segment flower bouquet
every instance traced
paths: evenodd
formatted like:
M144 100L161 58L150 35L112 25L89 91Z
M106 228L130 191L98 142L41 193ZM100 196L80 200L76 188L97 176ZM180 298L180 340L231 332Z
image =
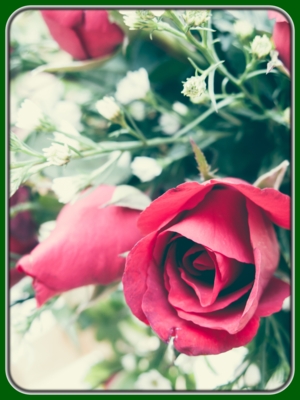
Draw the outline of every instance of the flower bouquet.
M292 34L291 19L280 9L197 8L115 9L73 7L22 9L11 18L9 30L10 104L10 215L9 226L10 346L9 377L14 386L25 392L63 391L190 392L279 391L288 384L292 377L291 273L290 258L291 198L291 119ZM39 365L36 342L44 337L48 337L41 351L47 366ZM33 366L41 375L32 372L20 355L25 344ZM71 361L65 362L68 345L73 350ZM64 337L64 342L55 339L57 332Z

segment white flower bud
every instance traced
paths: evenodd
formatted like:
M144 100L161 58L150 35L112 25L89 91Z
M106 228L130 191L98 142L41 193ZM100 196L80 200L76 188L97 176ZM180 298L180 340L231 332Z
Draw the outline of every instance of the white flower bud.
M211 16L211 14L209 10L188 10L183 14L183 18L187 24L191 27L199 27L209 20Z
M204 79L200 76L194 76L192 77L187 79L186 82L183 82L183 89L181 93L184 95L192 98L196 98L201 96L205 93L206 89L206 84Z
M20 109L18 110L17 117L17 121L16 126L19 128L31 131L39 127L43 118L43 114L40 108L34 103L30 100L29 99L25 99L21 105Z
M187 115L188 111L189 111L187 106L184 104L180 102L176 101L173 105L172 107L174 111L183 116Z
M97 111L105 118L113 122L118 123L123 118L122 113L120 108L113 97L106 96L101 100L97 101L96 106Z
M135 158L131 164L132 173L136 176L143 182L151 181L151 180L160 175L162 171L162 167L159 165L155 159L148 157L135 157Z
M127 104L132 101L145 98L147 94L150 90L150 84L147 72L145 68L141 68L136 71L131 71L127 72L126 76L118 82L117 86L117 90L115 96L118 101L123 104Z
M256 36L251 44L251 50L254 56L255 55L258 59L265 57L271 52L272 48L272 44L270 40L267 35L262 35L264 36Z
M61 166L69 162L70 160L70 151L67 145L63 145L55 143L51 143L53 144L48 148L44 148L43 150L44 154L50 164L54 165Z
M178 130L180 127L180 122L177 116L173 114L162 114L159 119L159 124L162 130L165 134L171 135L178 131Z
M251 23L246 20L237 20L234 25L234 30L237 36L242 40L244 40L252 36L254 29L253 25Z

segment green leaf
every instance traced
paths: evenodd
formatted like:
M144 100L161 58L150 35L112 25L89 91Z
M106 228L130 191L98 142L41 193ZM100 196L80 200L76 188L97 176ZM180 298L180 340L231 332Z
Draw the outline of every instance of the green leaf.
M139 190L134 187L127 185L121 185L116 188L110 201L101 206L101 208L106 207L112 205L116 206L125 207L138 210L143 210L150 205L151 201L149 197Z

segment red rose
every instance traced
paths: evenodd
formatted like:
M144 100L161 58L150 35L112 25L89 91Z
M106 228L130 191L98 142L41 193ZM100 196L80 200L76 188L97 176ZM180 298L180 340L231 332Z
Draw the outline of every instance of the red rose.
M124 35L122 31L117 25L110 22L108 18L108 13L104 10L55 10L45 10L41 11L43 17L49 29L52 36L62 49L69 53L75 58L81 60L96 58L111 54L114 50L122 41Z
M47 239L38 245L30 254L23 257L18 264L18 270L34 278L33 284L35 289L37 302L39 306L56 294L78 287L90 284L109 284L120 279L124 270L125 258L119 255L130 250L137 241L141 238L141 234L136 225L137 219L140 213L139 211L127 208L115 206L100 207L111 199L115 188L110 186L100 186L90 192L84 194L73 204L66 205L61 211L57 219L55 228Z
M273 31L273 39L276 49L279 53L280 58L289 71L291 67L291 29L289 21L285 17L284 15L276 11L270 10L268 14L269 19L276 19Z
M25 254L29 252L35 247L37 243L36 234L36 227L31 215L29 211L21 211L14 217L10 219L9 252L14 253L21 255ZM23 203L29 200L29 190L25 187L20 187L17 191L10 199L10 207L14 206L18 204ZM21 280L25 275L19 272L14 268L10 270L9 285L11 287Z
M180 352L190 355L217 354L247 344L257 333L260 317L269 315L280 310L284 299L289 295L289 285L273 276L279 262L279 248L274 229L273 223L288 229L290 225L290 198L274 189L259 189L239 179L228 178L211 180L204 183L188 182L168 191L152 203L140 216L138 225L147 236L140 240L128 255L123 280L125 298L134 315L147 324L149 324L162 340L167 341L174 336L174 346Z

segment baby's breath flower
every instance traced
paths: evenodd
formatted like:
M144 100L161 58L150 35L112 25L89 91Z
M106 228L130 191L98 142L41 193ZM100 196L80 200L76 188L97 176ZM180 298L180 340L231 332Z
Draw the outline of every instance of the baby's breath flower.
M242 40L244 40L252 36L254 29L253 25L251 23L246 20L237 20L234 25L234 30L237 36Z
M69 177L62 177L53 179L52 189L58 198L58 201L65 204L73 200L80 191L86 187L88 181L88 177L83 174Z
M44 116L40 108L34 103L30 100L29 99L25 99L21 105L20 109L18 110L17 117L17 121L16 125L18 128L25 129L31 131L39 127L40 127L41 124Z
M172 388L170 381L161 375L158 371L153 369L140 375L137 380L135 386L136 389L147 390L171 390Z
M48 221L41 224L38 233L38 240L40 243L48 238L53 230L54 230L56 223L55 219L50 221Z
M183 17L186 23L191 27L199 27L201 26L210 19L211 15L210 11L208 10L187 10L183 15Z
M188 112L189 111L187 106L184 104L180 102L176 101L173 105L172 107L174 111L183 116L185 116Z
M137 11L129 10L121 10L120 13L124 15L123 16L124 23L128 26L130 30L147 29L152 29L154 30L157 26L156 22L154 21L153 20L155 16L151 11L147 10L135 10Z
M173 114L172 114L164 113L166 114L162 114L159 119L159 124L162 130L165 134L171 135L178 131L178 130L180 127L180 122L177 116Z
M66 144L62 145L57 143L52 143L52 145L48 148L44 148L43 150L44 154L48 161L49 162L53 165L61 166L69 162L70 160L70 152L69 148Z
M115 123L119 123L123 118L123 116L120 108L113 97L106 96L101 100L99 100L96 104L96 108L101 115L105 118Z
M182 94L191 98L196 98L202 96L205 92L206 88L206 84L204 79L200 76L194 76L190 78L187 78L186 82L183 82L183 87Z
M162 167L159 165L155 159L148 157L135 157L135 158L131 164L132 173L136 176L143 182L151 181L151 180L160 175L162 171Z
M262 35L264 36L256 36L251 44L251 50L253 55L260 59L265 57L271 52L272 48L272 44L268 36L266 35Z
M141 68L136 71L129 71L125 77L118 82L117 86L117 90L115 96L118 101L123 104L127 104L132 101L145 98L147 94L150 90L150 84L147 72L145 68Z

